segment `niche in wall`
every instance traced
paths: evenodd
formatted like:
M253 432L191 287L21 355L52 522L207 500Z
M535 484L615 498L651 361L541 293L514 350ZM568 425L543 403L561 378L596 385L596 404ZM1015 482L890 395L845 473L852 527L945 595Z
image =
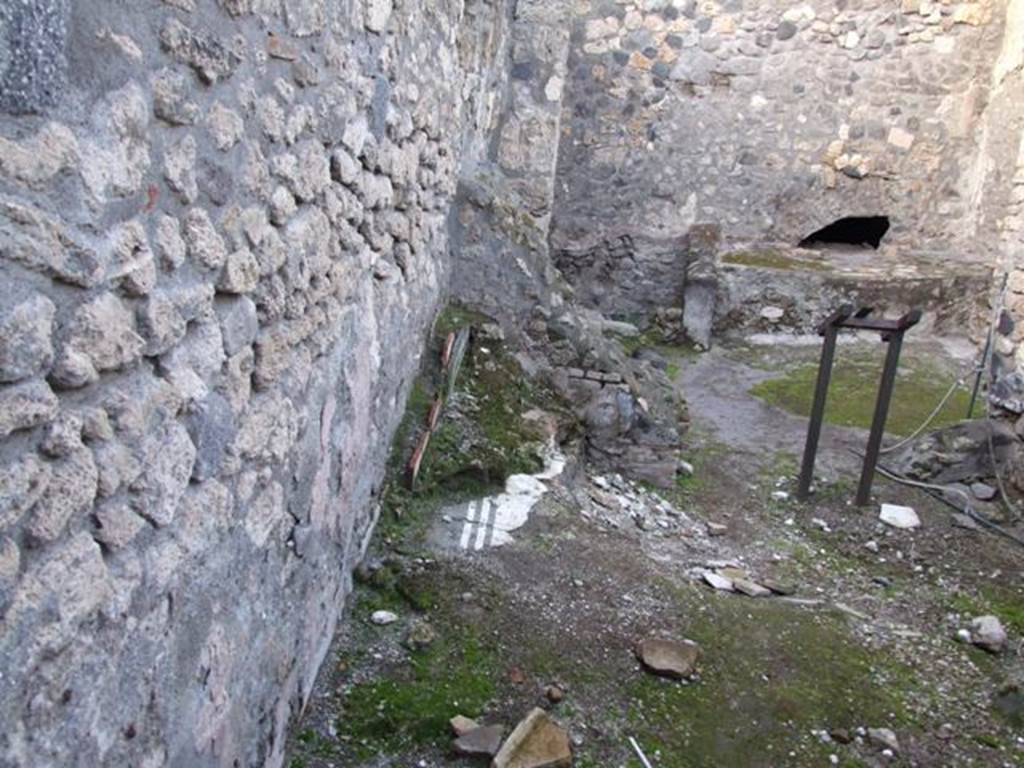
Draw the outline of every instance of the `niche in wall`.
M865 217L846 217L838 219L814 232L800 241L799 246L805 248L825 248L839 246L867 246L877 249L891 225L888 216L867 216Z

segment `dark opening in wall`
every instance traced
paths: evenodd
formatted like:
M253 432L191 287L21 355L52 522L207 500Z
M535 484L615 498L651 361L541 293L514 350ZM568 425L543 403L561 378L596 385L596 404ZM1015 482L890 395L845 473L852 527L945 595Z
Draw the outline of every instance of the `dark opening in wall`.
M888 216L869 216L867 217L847 217L841 218L816 231L801 241L798 246L806 248L825 247L836 245L854 245L869 246L876 249L891 226Z

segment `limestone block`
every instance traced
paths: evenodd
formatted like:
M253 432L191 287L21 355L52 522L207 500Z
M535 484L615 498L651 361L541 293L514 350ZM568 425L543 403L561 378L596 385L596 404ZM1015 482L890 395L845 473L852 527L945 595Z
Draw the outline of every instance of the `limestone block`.
M244 133L244 123L240 115L235 111L219 103L211 108L208 114L206 124L215 145L222 151L228 151L239 141Z
M45 374L53 359L51 336L56 309L52 301L39 293L23 300L0 306L0 383L13 382L31 377Z
M253 291L256 287L260 274L260 265L250 250L243 248L228 255L217 284L217 289L223 293L242 294Z
M175 59L190 66L204 83L211 85L232 75L240 62L239 56L228 48L220 39L211 33L198 32L174 18L169 18L160 31L160 41L163 48Z
M121 489L131 484L139 477L143 468L141 459L129 446L117 441L109 441L95 447L94 452L98 470L97 485L97 493L100 498L106 498L112 496Z
M191 135L187 135L179 142L168 149L165 156L164 175L171 190L178 194L184 204L189 204L195 201L198 195L198 188L195 171L196 155L197 149L195 140Z
M243 413L251 397L252 381L252 373L254 369L255 354L251 346L247 346L227 360L225 367L225 375L220 390L231 405L233 411L237 414Z
M159 118L173 125L191 125L195 123L199 113L199 108L196 103L188 98L189 81L181 72L168 68L159 71L152 77L151 82L153 93L153 104L154 114Z
M62 458L66 457L82 448L82 432L83 424L82 419L78 414L64 411L48 426L46 435L40 446L41 453L54 458Z
M393 0L367 0L366 17L365 25L372 32L379 33L384 31L392 13L393 7Z
M144 340L136 332L134 315L123 301L110 292L100 295L77 310L70 325L64 351L66 363L69 355L75 363L83 363L89 380L95 380L94 372L100 372L121 369L136 361L141 355L145 346ZM62 383L72 386L76 385L72 378L61 376ZM91 366L93 372L87 370Z
M292 193L285 186L278 186L273 193L270 202L270 221L277 226L284 226L297 209L295 198Z
M13 432L31 428L51 421L57 414L59 405L56 397L48 384L43 379L32 379L15 384L0 386L0 438L5 438Z
M191 478L196 457L196 449L185 427L177 423L171 423L159 434L148 438L145 445L146 460L144 473L132 484L132 489L140 497L139 513L158 527L168 526L173 521L178 503Z
M117 197L126 197L139 192L150 165L149 142L149 120L151 111L146 93L137 82L133 81L112 93L93 108L93 124L91 130L80 138L81 177L90 194L90 203L97 207L104 205L111 193Z
M35 189L43 188L64 170L77 166L79 151L78 143L73 133L64 125L50 121L35 134L21 143L0 137L0 176L11 182Z
M53 464L51 478L45 492L32 510L28 531L33 538L42 542L52 542L61 535L73 515L82 514L90 508L97 494L98 471L91 450L82 448Z
M236 430L235 416L228 401L218 393L211 393L207 398L192 407L186 421L190 437L196 448L196 459L192 469L192 479L201 482L217 475L229 444L234 438Z
M10 200L0 200L0 261L11 261L71 285L86 288L94 287L103 279L106 265L100 254L80 241L60 222L39 210Z
M157 221L154 238L158 255L160 256L164 267L171 270L175 269L184 263L186 255L186 245L181 236L179 221L174 217L163 213Z
M255 496L246 506L244 527L247 534L254 545L263 548L274 529L280 522L289 517L284 501L283 489L280 483L272 482Z
M44 557L24 575L16 590L6 617L10 627L17 627L30 615L37 613L41 604L52 608L54 619L64 628L71 629L80 621L95 612L112 593L110 575L103 560L99 545L86 532L79 532Z
M131 543L134 539L146 526L146 521L133 510L128 502L124 499L104 503L98 506L95 512L96 529L94 535L97 540L107 548L113 550L122 548Z
M106 278L110 280L120 280L120 285L130 296L144 296L152 290L156 282L156 266L145 229L141 221L131 220L115 228L110 237L110 252Z
M240 427L231 447L231 453L245 461L263 463L283 460L298 436L298 416L291 401L278 392L271 392L250 402L249 408L240 421Z
M52 465L33 454L27 454L6 465L0 465L0 530L13 524L40 499L48 486L52 475Z
M225 243L214 227L206 211L201 208L196 207L190 209L185 216L184 225L184 239L187 246L189 256L200 266L210 269L219 269L223 264L227 256L227 251Z
M138 309L138 325L140 333L145 342L144 355L149 356L156 356L168 351L185 336L187 324L185 318L179 310L174 295L165 291L152 294Z

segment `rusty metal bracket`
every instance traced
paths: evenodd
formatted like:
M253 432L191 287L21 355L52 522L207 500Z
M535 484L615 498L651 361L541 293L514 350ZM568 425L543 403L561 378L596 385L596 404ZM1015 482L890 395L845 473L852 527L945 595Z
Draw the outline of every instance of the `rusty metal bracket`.
M895 380L904 334L921 320L922 310L915 309L896 319L871 318L873 307L854 308L853 304L844 304L830 315L819 327L819 334L823 336L823 345L796 496L802 500L808 498L810 491L839 329L876 330L888 346L885 363L882 372L867 446L855 503L859 506L865 506L869 500Z

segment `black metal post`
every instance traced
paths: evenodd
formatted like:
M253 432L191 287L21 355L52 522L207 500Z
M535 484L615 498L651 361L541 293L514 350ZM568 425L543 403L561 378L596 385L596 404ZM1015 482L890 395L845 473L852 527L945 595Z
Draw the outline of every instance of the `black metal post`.
M824 330L824 338L816 385L797 490L797 499L804 500L809 496L817 450L823 419L838 333L838 328L831 321Z
M880 452L881 444L897 371L904 333L919 321L921 314L919 310L914 310L898 320L893 329L883 332L883 340L888 342L887 354L881 377L871 429L867 446L855 503L859 508L869 503L875 470Z

